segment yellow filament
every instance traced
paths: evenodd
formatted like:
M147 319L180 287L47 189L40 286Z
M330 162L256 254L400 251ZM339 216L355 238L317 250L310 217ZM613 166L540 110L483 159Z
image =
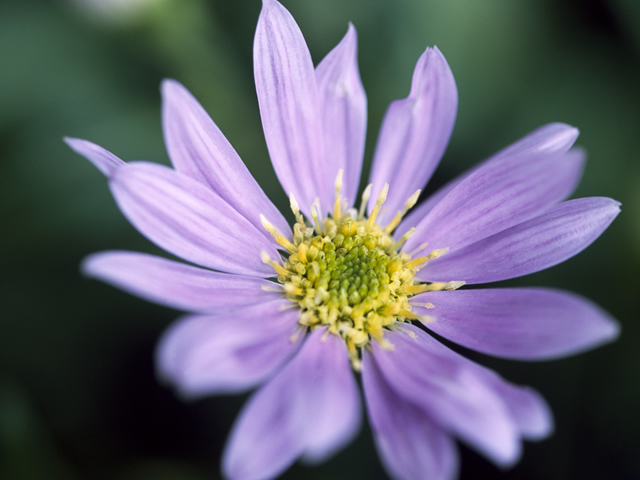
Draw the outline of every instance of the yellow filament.
M366 225L367 230L371 230L375 224L375 221L382 205L386 199L388 192L389 186L386 182L377 199L376 204L373 209L370 216L367 220Z
M336 222L340 221L342 217L341 205L342 201L340 191L341 193L342 185L343 170L341 168L337 175L335 182L335 193L336 191L335 197L333 217Z
M282 246L291 253L295 252L296 250L295 246L285 237L266 219L264 215L260 214L260 219L263 226L274 238L278 244Z
M385 232L390 233L396 228L406 213L415 205L422 190L418 189L407 201L403 209L397 213L390 223L385 227Z

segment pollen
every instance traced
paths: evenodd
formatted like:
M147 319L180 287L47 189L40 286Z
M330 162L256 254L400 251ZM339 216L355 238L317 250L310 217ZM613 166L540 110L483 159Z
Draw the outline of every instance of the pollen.
M342 175L340 170L335 183L336 195L333 212L321 219L314 203L311 208L311 219L305 220L294 197L290 196L290 204L296 218L292 243L288 240L266 219L262 217L263 224L285 251L281 264L264 255L262 260L273 267L285 296L301 309L299 323L302 329L312 330L322 326L327 327L327 332L341 337L345 342L354 369L359 370L362 351L374 340L386 349L393 349L393 345L383 337L385 331L400 328L401 324L416 320L427 322L432 318L423 318L411 310L410 298L427 291L459 288L463 282L436 283L424 283L415 278L416 273L431 260L445 254L447 249L435 250L429 254L412 259L410 254L401 251L401 247L416 230L412 228L396 242L391 234L408 210L417 202L419 191L410 196L404 208L398 212L389 224L383 226L376 222L388 192L388 185L384 186L369 217L364 217L365 206L371 193L371 185L365 189L360 210L348 210L341 195Z

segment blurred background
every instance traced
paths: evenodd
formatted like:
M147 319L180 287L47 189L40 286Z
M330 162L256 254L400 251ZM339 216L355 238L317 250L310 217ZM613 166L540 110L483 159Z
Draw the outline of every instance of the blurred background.
M157 252L120 214L99 171L62 144L65 135L90 139L127 160L142 159L168 163L161 133L159 83L164 77L176 78L191 90L222 129L270 197L285 211L287 202L273 172L264 143L253 82L251 45L261 5L260 0L1 0L0 5L0 299L0 479L127 479L190 480L219 478L219 460L227 433L246 396L217 397L186 403L156 381L153 362L156 340L180 312L158 307L81 276L78 265L87 254L107 248ZM584 178L575 196L610 196L622 202L622 214L595 244L577 257L547 271L502 284L563 287L594 299L622 323L622 337L615 343L574 358L542 363L510 362L464 352L514 382L533 386L547 398L556 416L556 434L545 442L525 444L522 462L504 472L463 446L460 479L640 479L640 282L640 1L628 0L282 0L301 26L316 63L340 40L351 20L358 30L361 77L369 98L369 128L365 166L368 170L382 116L389 102L408 95L413 65L426 46L437 44L446 57L456 78L459 94L458 119L451 143L430 188L444 182L544 123L562 120L582 130L578 142L590 153ZM282 478L384 479L367 426L353 444L320 467L293 466Z

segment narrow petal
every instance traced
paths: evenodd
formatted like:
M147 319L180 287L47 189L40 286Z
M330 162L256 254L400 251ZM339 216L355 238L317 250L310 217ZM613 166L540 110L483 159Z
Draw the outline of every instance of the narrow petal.
M111 180L111 189L122 211L138 230L162 248L193 263L225 272L269 277L274 275L273 269L261 261L261 251L265 251L274 259L279 257L276 249L253 225L212 191L201 183L161 165L141 162L130 163L127 168L116 171Z
M82 270L86 275L99 279L150 301L181 310L205 313L213 313L268 302L282 297L282 293L277 290L277 284L255 277L225 274L199 268L155 256L134 252L110 251L93 254L84 260Z
M433 208L443 198L462 180L488 163L519 156L526 160L531 154L546 154L551 155L559 153L565 153L572 147L580 132L574 127L560 123L551 123L535 130L511 145L507 147L453 180L441 188L413 210L398 227L395 235L399 238L411 228L417 225ZM576 171L577 178L572 183L577 186L582 169ZM569 196L570 192L565 195Z
M428 334L413 326L407 325L402 328L411 332L385 332L385 336L394 346L394 350L384 350L374 341L372 350L375 360L387 382L398 395L422 409L444 429L456 435L488 457L498 465L507 466L516 462L520 454L520 436L518 427L500 396L473 369L467 366L466 360L452 353L443 354L443 346Z
M404 251L410 251L427 242L430 249L449 248L451 252L530 219L541 214L551 206L565 198L568 192L572 191L583 165L584 157L580 151L571 151L564 154L547 155L536 152L526 157L519 155L484 164L457 184L426 216L416 227L419 231L405 244Z
M173 80L165 80L162 85L163 103L163 126L166 145L169 156L176 170L208 185L222 198L240 213L264 235L271 240L271 235L262 226L259 214L264 214L266 218L284 234L290 236L291 230L286 220L261 189L229 142L199 103L181 84Z
M362 377L368 413L374 434L375 443L384 466L391 477L401 480L451 480L457 477L458 463L458 455L456 445L448 434L422 410L398 395L388 384L382 375L373 356L366 350L363 355Z
M591 197L572 200L555 205L545 214L486 238L433 261L419 274L420 278L429 281L437 281L462 280L470 284L492 282L529 274L552 266L562 262L582 251L600 236L618 214L620 210L620 203L608 198Z
M257 27L254 43L254 73L261 116L267 144L274 168L286 193L294 195L304 213L308 215L313 201L319 197L325 211L332 206L333 194L333 181L327 185L322 183L327 176L324 171L324 143L316 77L311 57L301 32L290 13L276 0L264 0Z
M340 169L344 170L342 195L348 200L349 207L353 205L357 194L359 183L365 144L367 117L367 105L366 96L360 78L357 61L357 36L355 28L349 23L348 32L340 43L321 61L316 70L322 113L325 141L324 140L326 159L324 172L329 175L322 182L332 185ZM325 208L332 208L330 203Z
M574 354L613 341L619 334L619 325L607 313L588 300L571 293L547 289L522 288L518 289L489 289L463 290L452 292L431 292L415 296L413 303L430 302L435 308L426 310L416 305L415 311L432 317L436 320L425 325L443 337L469 348L495 356L523 360L545 360Z
M437 166L446 148L454 126L457 109L457 91L453 75L444 57L435 46L427 49L419 59L414 72L410 94L407 98L393 102L390 106L383 121L375 153L370 181L374 185L368 207L370 213L385 183L389 183L389 191L380 220L381 224L393 218L397 211L401 210L410 196L417 190L423 188Z
M309 335L300 351L290 363L251 398L236 422L225 451L223 461L223 469L226 476L234 480L264 479L275 477L300 456L311 461L320 461L346 444L357 431L360 420L360 406L357 386L352 374L344 342L333 334L326 335L326 329L317 329Z
M179 320L166 331L158 347L156 358L158 373L161 378L176 386L183 396L192 397L212 394L240 392L259 384L295 352L301 342L295 337L298 327L299 310L291 309L289 300L277 300L238 309L230 313L207 316L190 316Z
M93 143L86 140L75 138L65 137L64 140L67 145L77 153L83 156L87 159L107 177L111 177L116 170L123 166L127 165L125 162L115 155L103 148Z

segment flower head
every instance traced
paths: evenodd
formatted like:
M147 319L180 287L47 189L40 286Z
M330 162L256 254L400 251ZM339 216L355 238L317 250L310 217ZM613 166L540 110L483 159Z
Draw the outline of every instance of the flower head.
M360 424L361 404L353 372L362 374L365 402L379 452L389 475L399 479L452 479L457 473L457 438L499 465L511 465L519 458L522 439L541 439L553 430L549 407L535 391L510 384L495 373L460 356L436 340L428 331L478 351L506 358L534 360L570 355L616 338L618 324L590 301L566 292L539 288L459 289L466 284L481 284L525 275L560 263L590 245L619 213L619 203L607 198L567 199L580 179L585 153L572 146L579 132L561 123L540 128L447 185L414 208L422 188L438 164L453 130L458 98L452 73L438 48L427 49L417 63L409 96L391 104L383 121L368 187L356 203L366 128L366 99L357 70L355 29L350 25L345 37L315 69L300 30L289 13L276 0L265 0L258 24L254 53L256 85L265 135L273 165L290 201L296 221L292 228L271 203L218 128L184 87L172 80L163 82L163 123L167 148L174 168L143 162L127 163L89 141L66 139L72 148L89 159L109 178L111 189L123 213L146 236L167 251L203 268L134 252L104 252L90 256L83 265L86 273L153 301L192 313L173 324L160 343L157 359L160 375L187 396L243 391L263 384L249 401L233 429L222 460L224 473L231 480L273 478L299 458L315 462L325 459L352 439Z

